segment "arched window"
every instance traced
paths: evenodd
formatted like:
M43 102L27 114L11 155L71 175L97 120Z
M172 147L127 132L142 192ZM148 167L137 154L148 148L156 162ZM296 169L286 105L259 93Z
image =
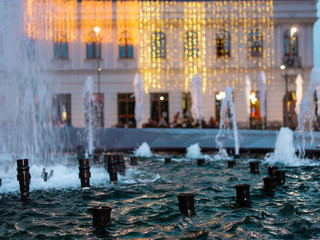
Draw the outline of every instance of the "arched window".
M222 30L216 34L216 42L217 56L220 57L229 57L230 55L230 35L228 31Z
M121 32L119 40L119 58L123 59L124 58L133 58L133 41L132 34L126 30L122 32Z
M90 59L96 59L101 58L101 43L100 38L96 32L94 31L93 31L89 34L87 42L87 58Z
M287 56L298 56L298 36L297 31L292 30L295 28L291 28L287 30L284 35L284 55Z
M165 35L162 31L158 30L154 32L151 37L151 54L152 58L166 58L166 42Z
M55 40L54 38L54 58L57 59L67 59L68 57L68 43L65 35L60 35L62 36L57 36Z
M198 35L196 32L192 31L188 31L185 33L184 40L184 53L185 57L197 58L199 55L198 37Z
M263 36L261 31L257 29L254 29L250 31L248 38L248 46L249 56L254 57L262 57L263 55Z

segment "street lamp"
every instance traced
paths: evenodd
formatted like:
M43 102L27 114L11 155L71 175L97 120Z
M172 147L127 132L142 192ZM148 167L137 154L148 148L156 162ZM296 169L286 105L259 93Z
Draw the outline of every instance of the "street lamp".
M99 36L100 29L98 26L94 28L94 32L96 33L96 40L95 47L98 49L95 49L96 51L99 55L95 57L97 57L97 69L98 87L98 111L99 121L99 125L102 126L101 121L101 106L100 89L100 74L101 70L100 63L100 47Z
M288 127L289 125L289 113L287 108L288 104L288 73L286 69L286 66L285 65L281 65L280 68L282 71L285 70L285 106L284 110L285 116L285 127Z

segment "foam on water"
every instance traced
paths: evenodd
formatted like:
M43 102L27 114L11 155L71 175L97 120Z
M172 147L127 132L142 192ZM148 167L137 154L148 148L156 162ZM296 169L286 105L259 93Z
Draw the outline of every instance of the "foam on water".
M51 167L47 167L46 170L47 171L53 170L54 172L52 177L45 182L41 177L43 169L43 166L32 165L30 168L31 180L30 189L30 193L37 190L64 189L80 189L81 185L79 177L79 171L78 166L74 166L56 165ZM125 184L129 184L152 183L162 178L159 174L151 173L146 173L133 168L127 168L125 176L118 174L118 185ZM0 193L10 193L19 192L19 183L16 178L17 174L16 168L11 168L5 173L1 173L2 179L2 185L0 188ZM108 185L112 186L113 185L110 181L109 175L107 171L103 167L95 166L90 166L91 177L90 178L90 187Z
M272 165L278 163L282 164L286 166L304 166L306 165L311 166L320 165L320 163L312 161L313 160L299 158L296 154L296 150L293 143L293 133L290 129L286 127L282 127L277 137L276 143L275 144L275 148L274 152L266 155L265 160L268 163Z
M187 152L186 157L189 158L194 159L203 157L202 156L201 150L199 144L200 143L197 143L192 145L187 148Z
M153 155L152 151L151 150L149 145L145 142L141 144L138 148L139 149L134 150L134 155L138 157L152 157Z

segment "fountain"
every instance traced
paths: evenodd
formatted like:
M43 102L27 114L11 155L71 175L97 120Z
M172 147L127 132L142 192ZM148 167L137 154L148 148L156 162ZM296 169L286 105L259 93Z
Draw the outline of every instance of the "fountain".
M226 95L222 102L220 110L220 116L219 131L215 138L216 142L219 147L219 153L224 153L225 155L225 151L223 151L223 144L221 140L220 140L222 136L222 131L227 128L229 127L228 120L230 120L229 114L231 114L231 118L233 130L234 143L235 149L235 155L239 155L239 140L238 133L236 116L234 103L232 98L232 94L233 90L232 87L228 86L225 90Z
M87 151L89 155L92 155L94 150L93 141L94 136L93 135L93 129L95 121L94 107L93 106L94 101L93 88L94 86L93 81L91 76L88 76L83 88L83 97L85 104L85 110L84 110L86 118L86 127L88 146L88 151Z
M198 143L194 144L190 146L187 148L187 152L186 157L189 158L194 159L202 157L201 151L200 147Z
M149 145L145 142L141 144L138 148L139 149L134 150L134 155L137 157L152 157L153 155L152 151L151 150Z
M299 131L302 138L302 145L303 146L299 145L299 156L302 157L305 155L305 131L306 127L305 124L308 124L310 133L311 139L310 143L312 144L314 140L313 129L313 124L316 120L316 116L315 112L316 106L313 99L314 93L320 86L320 70L318 67L314 67L311 72L310 75L310 82L307 93L301 102L299 106L300 111L298 117L298 124L297 131Z
M258 78L258 82L260 91L260 109L261 117L263 122L262 123L262 127L264 130L265 126L265 118L266 114L265 105L265 96L266 86L265 88L266 82L266 77L264 71L260 71Z
M250 115L251 111L250 106L251 87L251 83L250 79L248 75L246 75L244 79L243 83L245 98L246 110L247 114L247 118L250 119ZM249 120L248 126L250 129L250 122Z
M12 162L18 158L28 156L30 163L35 162L45 164L53 161L57 162L56 155L61 155L64 145L63 139L65 135L61 135L57 128L51 126L51 106L52 106L51 91L56 91L55 86L59 86L59 82L56 78L53 86L49 74L45 74L46 67L45 63L47 59L48 54L41 44L41 41L37 42L25 33L23 19L20 15L24 6L19 0L5 1L0 2L0 19L2 26L0 29L0 51L1 55L0 64L0 82L1 86L0 91L0 143L1 147L0 152L0 161Z

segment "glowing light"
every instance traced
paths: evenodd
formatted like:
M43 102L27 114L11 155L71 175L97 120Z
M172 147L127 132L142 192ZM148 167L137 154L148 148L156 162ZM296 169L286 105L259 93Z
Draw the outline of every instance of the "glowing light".
M251 104L254 105L257 101L258 100L256 96L256 93L254 92L252 92L249 98L250 98Z
M285 65L281 65L280 68L282 70L283 70L287 67Z
M100 29L99 27L95 27L94 30L94 31L97 35L98 33L99 35Z
M291 30L291 36L292 36L297 32L297 28L296 27L292 27Z
M160 96L160 100L163 101L164 100L164 96Z
M220 101L225 98L225 92L218 92L220 93L216 94L216 100Z
M133 46L134 59L137 56L137 66L144 81L145 91L176 90L188 92L190 83L194 75L199 72L202 78L203 93L208 92L208 94L224 89L227 85L231 85L235 90L242 89L242 76L250 72L265 70L269 85L274 85L274 72L269 70L275 67L273 34L274 34L273 0L251 0L247 1L229 0L205 1L137 1L81 1L81 3L76 0L45 0L41 1L29 0L22 0L25 4L23 13L24 21L24 34L33 39L67 42L97 42L103 44L115 41L119 45ZM262 41L262 43L254 45L249 51L260 52L259 56L252 56L248 51L248 38L252 30L259 33L252 35L253 42ZM160 34L152 38L152 33L162 31L165 41L165 46ZM291 27L292 37L299 30L295 27ZM185 37L186 31L190 34Z

